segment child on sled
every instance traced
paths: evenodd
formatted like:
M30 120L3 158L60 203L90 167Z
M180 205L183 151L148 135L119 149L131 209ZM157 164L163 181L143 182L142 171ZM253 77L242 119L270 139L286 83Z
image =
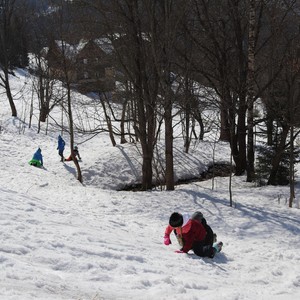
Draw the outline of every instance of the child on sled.
M43 165L43 157L41 153L41 149L39 147L36 152L34 154L32 158L29 162L29 164L37 167L42 167Z

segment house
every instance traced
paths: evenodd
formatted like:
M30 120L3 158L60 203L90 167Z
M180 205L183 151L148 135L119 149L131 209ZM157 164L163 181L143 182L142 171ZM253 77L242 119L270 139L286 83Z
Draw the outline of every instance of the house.
M48 64L49 69L49 73L51 77L58 79L64 82L67 78L71 83L76 82L77 78L76 70L74 62L74 59L76 55L76 48L70 45L65 42L55 40L57 41L51 41L49 46L50 47L42 50ZM68 76L66 79L66 75Z
M95 39L97 40L81 41L77 47L76 62L77 82L79 90L85 92L105 92L114 90L115 86L115 69L113 66L113 49L111 43L106 39Z
M113 66L113 48L108 39L97 39L95 40L82 40L76 45L70 45L64 42L59 41L55 41L51 43L46 55L49 67L51 71L50 75L65 82L67 72L68 78L72 85L77 87L79 91L84 93L93 92L110 92L114 90L115 86L115 69Z

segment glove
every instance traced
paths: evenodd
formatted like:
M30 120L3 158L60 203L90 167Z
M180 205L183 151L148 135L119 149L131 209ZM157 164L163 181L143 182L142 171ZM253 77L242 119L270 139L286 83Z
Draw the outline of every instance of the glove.
M176 250L175 253L185 253L181 250Z
M171 241L169 235L165 234L164 239L164 244L166 245L170 245L171 243Z

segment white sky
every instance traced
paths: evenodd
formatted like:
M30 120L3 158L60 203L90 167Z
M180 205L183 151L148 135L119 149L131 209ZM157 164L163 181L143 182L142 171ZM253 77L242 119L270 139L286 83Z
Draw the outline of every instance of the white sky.
M116 191L125 185L135 183L140 173L140 160L134 147L127 145L112 147L107 135L101 134L90 140L78 136L76 141L82 158L83 186L76 180L73 162L61 163L56 149L59 130L50 123L48 136L43 126L41 133L37 135L37 113L36 109L32 128L28 128L28 114L31 95L29 79L18 73L12 84L20 119L25 121L25 126L17 119L11 119L7 99L0 89L0 153L1 157L0 190L0 299L11 300L56 299L96 300L101 299L182 299L230 299L300 299L300 209L288 209L286 202L289 196L288 187L257 187L245 182L245 177L233 178L233 196L235 208L229 207L228 178L216 178L214 191L211 180L178 186L175 191L129 192ZM179 248L173 235L171 237L173 243L169 246L163 245L163 235L169 216L173 211L188 212L201 211L224 245L222 252L216 255L214 259L196 257L192 252L185 254L173 253ZM185 178L189 172L196 174L205 169L212 159L213 145L207 142L193 147L190 155L180 153L182 146L180 140L176 140L176 178ZM43 150L45 170L31 167L28 163L38 146ZM224 145L217 145L216 160L228 160L228 148ZM65 156L69 154L69 139L64 135L67 145ZM52 116L60 120L60 112L53 112ZM299 185L295 193L299 198Z

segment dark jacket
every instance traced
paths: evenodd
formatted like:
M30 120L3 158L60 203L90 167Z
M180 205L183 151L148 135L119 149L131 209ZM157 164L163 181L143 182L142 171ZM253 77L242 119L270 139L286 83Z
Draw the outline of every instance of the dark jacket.
M184 245L183 246L182 251L186 253L190 250L192 249L194 242L204 241L206 235L206 231L204 227L201 223L196 220L194 220L190 219L184 227L182 227L182 236Z
M212 247L214 240L213 232L211 228L207 223L205 218L202 218L201 222L204 227L206 231L206 236L203 242L204 245L211 245Z
M64 151L65 146L65 142L59 134L58 139L58 145L57 150L61 151L59 152Z

